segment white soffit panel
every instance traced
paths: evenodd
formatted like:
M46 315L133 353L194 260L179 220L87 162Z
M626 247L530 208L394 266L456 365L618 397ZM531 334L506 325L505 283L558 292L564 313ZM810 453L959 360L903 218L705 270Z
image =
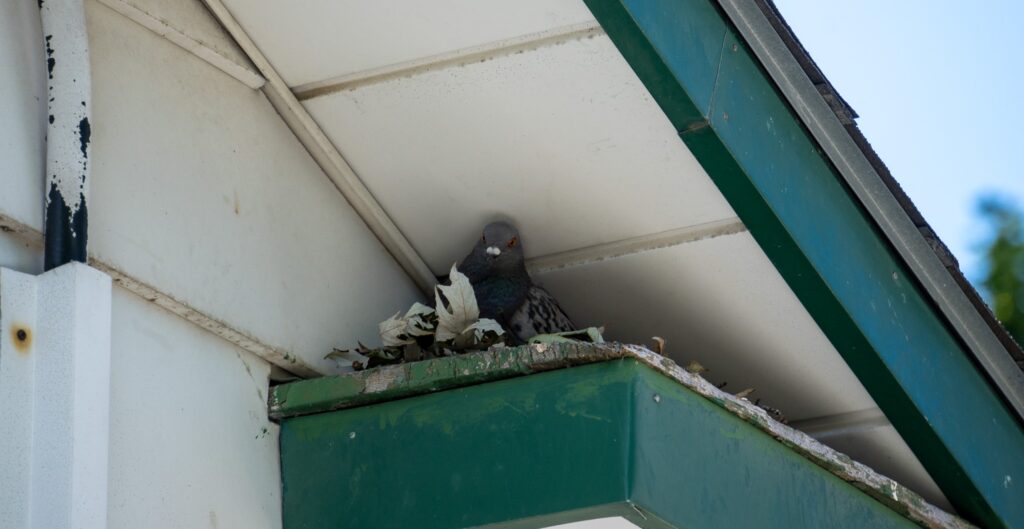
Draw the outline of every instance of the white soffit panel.
M703 376L716 383L727 382L725 389L734 393L750 387L758 389L751 398L762 398L765 403L781 409L791 421L875 408L871 398L748 233L727 235L586 265L539 274L536 279L553 292L577 325L607 325L606 338L631 343L651 344L653 335L667 339L666 353L684 366L694 359L710 370ZM528 232L522 235L527 242L534 233Z
M890 423L872 428L857 430L826 438L820 440L825 444L880 472L921 495L929 502L952 513L952 506L895 429Z
M514 2L490 0L443 0L428 2L412 2L400 0L363 1L357 0L307 0L283 2L254 2L247 0L224 0L225 4L290 87L299 85L513 37L593 20L591 13L580 0L521 0Z
M702 168L681 142L668 120L607 37L598 35L461 66L452 66L337 92L305 101L306 107L434 271L440 273L461 258L485 222L501 216L513 219L528 236L527 256L537 256L735 217L733 212Z

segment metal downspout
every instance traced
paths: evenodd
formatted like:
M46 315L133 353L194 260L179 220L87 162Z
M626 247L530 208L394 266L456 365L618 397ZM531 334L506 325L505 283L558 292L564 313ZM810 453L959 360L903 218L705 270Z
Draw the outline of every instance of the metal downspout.
M44 269L49 270L72 261L87 262L86 252L88 216L87 212L90 139L91 77L84 5L84 0L39 0L48 72L48 121L46 155L46 176L44 224Z

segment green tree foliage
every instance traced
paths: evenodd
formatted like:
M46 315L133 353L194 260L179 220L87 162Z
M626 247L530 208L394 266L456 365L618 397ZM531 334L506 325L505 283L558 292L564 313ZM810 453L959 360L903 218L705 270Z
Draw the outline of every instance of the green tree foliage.
M988 296L989 303L997 317L1018 342L1024 343L1024 216L1019 209L1012 204L994 197L988 197L980 202L980 212L990 222L994 229L994 236L984 247L985 274L981 283Z

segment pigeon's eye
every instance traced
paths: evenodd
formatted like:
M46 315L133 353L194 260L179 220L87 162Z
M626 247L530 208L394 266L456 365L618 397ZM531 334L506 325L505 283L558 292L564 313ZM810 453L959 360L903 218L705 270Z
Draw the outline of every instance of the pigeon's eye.
M482 235L481 240L482 242L486 242L486 235Z
M518 242L518 238L516 237L511 238L507 244L507 248L512 248L516 246Z

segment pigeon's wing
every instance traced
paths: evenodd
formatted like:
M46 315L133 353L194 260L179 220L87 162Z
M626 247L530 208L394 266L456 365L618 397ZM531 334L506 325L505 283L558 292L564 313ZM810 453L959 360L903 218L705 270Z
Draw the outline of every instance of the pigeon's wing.
M520 341L525 342L536 335L572 331L577 329L551 294L541 287L532 284L523 303L509 318L508 326L511 331Z

